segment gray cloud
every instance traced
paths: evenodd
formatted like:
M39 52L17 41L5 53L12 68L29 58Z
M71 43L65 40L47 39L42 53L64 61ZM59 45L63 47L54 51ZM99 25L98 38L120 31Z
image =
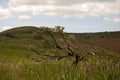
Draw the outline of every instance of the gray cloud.
M0 5L0 19L5 20L3 19L7 19L12 16L10 15L12 14L10 10L7 8L2 8Z
M13 11L19 13L27 14L30 13L34 15L40 15L38 14L47 15L54 16L58 15L63 16L74 16L78 17L91 16L95 16L97 17L110 14L120 14L120 8L119 10L120 5L118 4L120 4L120 0L63 0L65 1L61 0L34 0L36 1L32 0L10 0L9 3L9 8Z
M20 19L30 19L31 17L27 15L21 15L17 18Z
M116 2L120 0L63 0L65 1L61 0L34 0L36 1L32 0L10 0L10 3L8 3L12 6L16 6L27 5L55 5L59 6L57 5L61 6L59 5L64 6L68 6L78 4L82 3L80 4L85 3L95 3L93 2L98 3L104 3L109 2L107 3Z
M114 17L116 18L104 17L104 20L111 22L119 23L120 22L120 18Z

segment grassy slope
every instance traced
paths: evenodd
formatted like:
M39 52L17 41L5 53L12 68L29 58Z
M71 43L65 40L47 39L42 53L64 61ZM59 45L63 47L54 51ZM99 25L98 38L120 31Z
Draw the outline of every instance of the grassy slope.
M50 48L45 46L45 42L41 40L35 40L33 37L38 28L34 27L19 27L21 28L17 28L5 31L1 33L0 34L0 79L3 80L54 80L52 79L59 80L73 80L73 78L76 78L76 80L84 80L88 78L94 80L102 80L100 79L105 80L110 78L110 80L114 80L114 77L116 80L120 79L120 77L118 77L120 74L120 62L119 58L120 54L119 46L120 48L120 32L114 32L110 33L106 32L107 33L83 34L75 34L77 38L78 42L76 45L78 45L80 50L79 49L80 53L89 52L87 51L92 51L96 52L96 56L94 57L89 56L85 61L80 62L80 63L74 70L68 70L68 68L71 64L72 59L64 59L60 61L52 61L45 58L47 60L44 60L39 56L29 50L32 47L36 48L41 54L46 53L52 53L54 52L54 48ZM35 58L40 61L42 62L40 63L38 63L32 59ZM92 74L90 73L91 71L92 73ZM67 72L68 71L69 71L71 72Z

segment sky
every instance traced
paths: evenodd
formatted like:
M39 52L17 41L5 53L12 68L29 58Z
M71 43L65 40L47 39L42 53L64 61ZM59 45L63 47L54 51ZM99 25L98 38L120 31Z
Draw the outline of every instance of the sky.
M0 0L0 32L5 30L17 27L24 26L35 26L39 27L42 26L53 27L58 25L63 26L65 27L65 31L68 32L74 32L78 33L87 32L96 32L115 31L120 31L120 0Z

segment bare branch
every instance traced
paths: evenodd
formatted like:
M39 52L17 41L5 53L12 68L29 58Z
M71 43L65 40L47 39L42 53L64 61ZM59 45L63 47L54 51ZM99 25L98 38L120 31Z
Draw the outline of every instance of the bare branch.
M79 54L80 53L75 52L71 45L69 44L69 40L68 42L66 37L65 39L65 36L63 32L64 28L65 27L57 26L56 25L55 31L57 31L60 35L62 39L67 47L67 48L62 46L61 44L60 46L59 40L58 42L54 35L54 31L49 29L50 28L44 27L42 28L46 30L43 30L44 33L42 34L46 34L48 36L49 34L49 36L52 40L47 39L49 38L46 39L45 37L45 40L51 43L55 46L55 48L65 52L64 54L68 54L64 56L47 55L44 55L40 54L37 50L33 49L30 50L33 51L35 53L44 57L48 57L49 59L56 60L60 60L66 58L71 57L71 56L75 58L75 59L72 64L72 66L76 66L79 62L79 61L83 60L86 56L90 54L94 55L94 53L92 52L90 52L81 57Z
M63 48L58 44L58 43L55 38L51 32L47 31L47 32L51 37L53 40L53 42L56 47L56 48L61 49Z

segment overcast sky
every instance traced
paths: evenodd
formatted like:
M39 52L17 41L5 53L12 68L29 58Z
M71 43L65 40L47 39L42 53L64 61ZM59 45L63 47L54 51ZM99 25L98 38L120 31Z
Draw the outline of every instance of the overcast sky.
M120 0L0 0L0 31L6 30L12 28L22 26L27 26L31 25L36 26L44 26L53 27L57 25L60 25L65 27L65 31L70 32L93 32L112 31L120 31Z

